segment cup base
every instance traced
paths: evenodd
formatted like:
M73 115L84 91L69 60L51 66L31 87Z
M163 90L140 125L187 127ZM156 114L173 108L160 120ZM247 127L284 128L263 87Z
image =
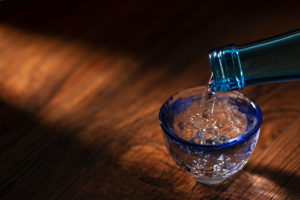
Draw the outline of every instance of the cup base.
M225 181L228 177L215 179L211 180L206 179L196 178L194 176L194 178L196 181L201 183L204 184L210 185L219 184Z

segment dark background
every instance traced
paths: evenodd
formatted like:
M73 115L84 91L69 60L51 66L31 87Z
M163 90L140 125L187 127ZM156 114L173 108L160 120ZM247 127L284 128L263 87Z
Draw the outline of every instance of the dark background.
M268 84L245 88L242 92L256 101L263 110L263 124L258 144L249 162L241 172L222 185L214 187L205 186L195 182L193 178L179 170L166 151L158 121L158 112L162 103L175 92L190 87L207 84L210 73L208 54L209 49L231 43L242 44L283 33L300 27L300 4L295 1L141 1L136 0L120 1L29 1L1 0L0 5L0 199L272 199L299 199L299 148L300 86L299 82Z
M260 1L161 1L68 1L15 1L3 0L1 4L1 23L43 35L49 35L67 40L79 41L93 48L103 48L128 54L137 58L146 59L154 68L160 64L166 64L173 68L184 68L196 61L206 61L200 68L208 68L207 51L211 48L232 43L241 44L272 36L298 28L300 23L299 5L296 1L292 2Z

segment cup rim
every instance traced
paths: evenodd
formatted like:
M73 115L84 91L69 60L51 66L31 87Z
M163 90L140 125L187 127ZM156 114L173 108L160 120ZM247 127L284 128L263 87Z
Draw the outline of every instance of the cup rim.
M240 94L241 95L249 101L251 106L255 109L256 113L257 121L254 127L241 136L224 143L216 145L203 145L190 142L183 139L176 135L175 131L174 130L167 127L164 122L163 117L163 108L167 105L168 105L169 101L173 100L174 96L178 95L178 94L188 90L194 90L196 89L206 87L204 86L199 86L195 87L187 88L177 92L167 99L162 105L160 109L159 116L159 122L163 130L163 132L173 139L173 141L180 144L189 146L194 148L205 149L207 150L212 149L219 149L228 147L244 141L251 137L254 134L261 128L262 120L262 113L260 107L250 98L239 92L235 91L231 91L231 92Z

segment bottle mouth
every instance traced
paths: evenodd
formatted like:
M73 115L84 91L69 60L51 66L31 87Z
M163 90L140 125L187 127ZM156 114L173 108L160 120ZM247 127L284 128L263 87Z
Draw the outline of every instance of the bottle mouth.
M212 86L213 90L218 91L224 91L224 92L232 90L241 90L245 85L243 72L239 56L239 53L237 48L234 44L230 44L222 47L213 49L209 51L209 58L212 74L213 72L213 81Z

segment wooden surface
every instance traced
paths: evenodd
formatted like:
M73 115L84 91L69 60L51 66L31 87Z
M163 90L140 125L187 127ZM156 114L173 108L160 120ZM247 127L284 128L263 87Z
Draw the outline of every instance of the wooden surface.
M242 92L253 99L261 106L263 113L263 124L258 144L250 160L244 169L222 185L211 187L200 184L177 167L167 152L158 122L158 111L163 101L175 92L188 87L206 84L209 77L209 67L207 51L211 48L233 42L240 44L264 38L300 27L299 5L285 2L281 6L275 2L271 4L249 1L232 2L210 1L205 2L197 1L102 1L19 1L5 0L0 2L0 193L0 199L182 199L300 199L300 149L300 82L294 82L247 87Z

